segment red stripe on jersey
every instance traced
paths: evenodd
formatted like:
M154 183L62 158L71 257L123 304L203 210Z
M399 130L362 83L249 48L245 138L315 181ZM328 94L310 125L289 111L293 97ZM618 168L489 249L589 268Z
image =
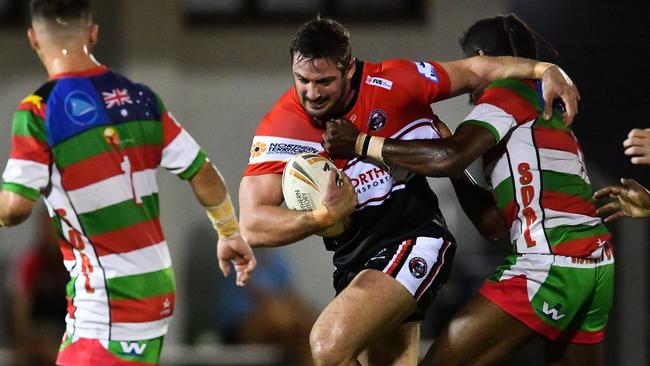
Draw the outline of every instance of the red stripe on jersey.
M174 292L160 296L138 299L128 299L110 300L111 317L111 321L115 323L136 323L156 321L171 316L174 310L175 296Z
M535 143L538 148L542 148L565 151L571 153L578 154L578 144L574 136L570 132L552 128L534 127L534 133Z
M46 104L42 101L38 104L34 104L34 103L30 101L25 101L27 102L23 102L18 106L17 110L20 111L30 111L30 112L44 120L45 119L46 111Z
M519 125L537 118L538 113L534 106L528 101L512 90L500 87L495 87L487 90L483 93L477 102L476 105L487 103L502 109L513 116L517 124Z
M386 273L392 276L396 268L402 260L402 259L404 255L412 244L412 240L410 239L404 242L402 246L402 250L397 254L391 265Z
M12 150L10 156L13 159L28 160L47 165L49 165L51 158L50 152L47 143L30 136L20 136L14 135L12 138Z
M143 145L124 149L119 151L108 151L63 168L61 172L62 182L63 189L72 190L81 188L124 173L120 165L123 161L123 156L126 155L129 157L132 172L142 171L148 169L157 169L161 158L161 150L160 146L150 145Z
M70 243L63 239L59 239L58 242L60 250L62 254L64 260L75 260L75 257L72 249L72 245Z
M89 238L96 250L98 256L101 256L118 253L125 253L160 243L164 240L164 235L158 218L108 232L100 235L96 235Z
M273 174L277 173L282 174L286 163L285 161L269 161L271 162L266 162L254 164L249 164L246 168L243 174L245 176L251 176L269 174Z
M542 191L541 204L543 208L549 209L561 212L586 215L587 216L596 217L596 207L592 202L586 201L581 197L558 192L546 191Z
M506 225L507 228L511 228L511 227L513 223L517 218L518 214L518 206L514 200L501 210L501 213L505 221Z
M608 241L612 238L611 234L603 234L599 235L593 236L563 242L552 247L551 250L553 254L558 255L582 258L590 256L592 252L593 252L600 246L599 241Z
M164 111L162 115L163 137L163 146L166 147L181 133L182 129L170 114L168 111Z

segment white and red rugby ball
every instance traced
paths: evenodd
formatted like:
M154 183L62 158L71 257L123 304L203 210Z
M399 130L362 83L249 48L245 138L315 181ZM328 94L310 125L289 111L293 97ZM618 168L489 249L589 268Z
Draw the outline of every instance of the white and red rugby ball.
M340 178L338 175L338 170L332 161L320 155L312 153L301 153L295 155L286 163L282 177L282 189L285 202L289 209L302 211L309 210L313 210L321 206L324 197L327 189L328 175L331 170L337 172L337 183ZM315 234L327 237L339 235L344 229L343 221L342 221Z

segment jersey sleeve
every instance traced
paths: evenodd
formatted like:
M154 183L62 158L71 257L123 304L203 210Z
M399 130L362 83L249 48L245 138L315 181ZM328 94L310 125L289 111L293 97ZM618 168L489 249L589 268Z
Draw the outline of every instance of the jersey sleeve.
M184 180L190 179L200 170L207 158L207 154L202 149L192 136L187 132L167 109L159 98L159 102L161 110L161 118L163 133L163 140L162 157L159 165Z
M413 84L418 95L424 104L430 104L442 100L448 99L450 94L451 86L448 74L440 64L434 61L417 61L412 63L411 68L415 74L415 81Z
M2 176L2 189L13 192L33 201L38 199L42 190L49 185L50 177L51 154L48 143L44 119L45 113L45 104L40 96L32 95L23 100L13 118L11 136L12 146L10 156Z
M323 150L320 143L322 131L311 128L310 123L302 113L302 109L295 105L295 101L285 94L275 107L264 117L258 126L251 145L249 162L243 174L245 176L249 176L269 174L278 174L282 173L286 163L296 154L303 153L318 153Z
M534 104L536 96L535 92L520 81L507 79L490 84L477 100L473 109L461 124L468 124L480 126L488 129L494 137L496 143L499 143L510 130L515 127L535 119L539 115L539 111Z

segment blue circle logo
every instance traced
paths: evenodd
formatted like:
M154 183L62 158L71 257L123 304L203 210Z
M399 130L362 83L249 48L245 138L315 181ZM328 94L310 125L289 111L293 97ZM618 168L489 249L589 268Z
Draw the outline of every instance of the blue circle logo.
M65 100L65 112L72 122L81 126L85 126L95 122L99 114L97 106L94 100L86 93L82 91L74 91L67 96Z

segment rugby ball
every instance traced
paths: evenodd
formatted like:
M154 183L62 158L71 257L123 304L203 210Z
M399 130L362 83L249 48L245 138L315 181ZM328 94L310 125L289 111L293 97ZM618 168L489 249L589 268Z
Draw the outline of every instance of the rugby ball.
M285 202L289 209L302 211L307 210L312 210L320 207L327 188L327 181L329 172L334 171L337 175L337 182L341 180L338 174L338 170L332 161L322 156L311 153L300 153L291 158L286 164L282 176L282 189ZM345 229L343 221L341 221L315 234L317 235L327 237L340 235Z

